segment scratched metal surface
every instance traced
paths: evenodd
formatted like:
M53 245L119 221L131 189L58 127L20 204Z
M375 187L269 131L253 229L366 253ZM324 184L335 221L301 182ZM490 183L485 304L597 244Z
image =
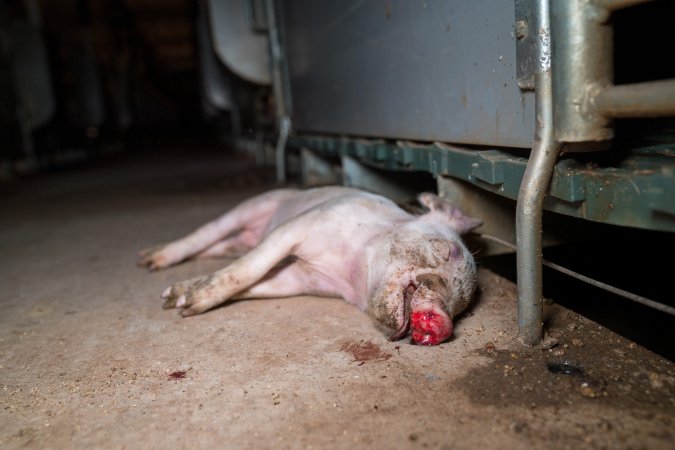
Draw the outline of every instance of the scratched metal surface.
M293 122L295 130L405 139L530 148L534 130L534 97L532 92L522 93L517 85L515 39L513 31L515 13L513 0L460 0L441 2L368 1L337 2L309 0L284 0L283 14L293 102Z

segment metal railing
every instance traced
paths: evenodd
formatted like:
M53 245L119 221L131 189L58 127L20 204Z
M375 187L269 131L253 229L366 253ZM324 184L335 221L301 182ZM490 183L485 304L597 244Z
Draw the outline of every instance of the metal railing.
M537 120L535 141L519 193L516 218L519 313L519 334L523 344L536 345L543 335L542 310L542 213L544 196L548 190L554 165L560 148L565 144L605 141L613 137L612 119L622 117L654 117L675 115L675 80L668 80L618 85L613 85L613 30L610 18L613 11L651 1L645 0L533 0L531 7L534 28L539 34L539 44L535 50L540 64L535 73ZM550 46L547 45L550 21Z

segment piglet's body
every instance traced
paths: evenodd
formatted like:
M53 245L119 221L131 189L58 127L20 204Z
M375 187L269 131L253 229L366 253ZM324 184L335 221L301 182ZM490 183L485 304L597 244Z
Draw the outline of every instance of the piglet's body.
M183 238L160 247L142 252L139 264L154 269L164 268L192 257L243 255L224 268L208 276L173 284L162 293L166 308L179 308L183 316L197 315L230 299L282 297L310 294L342 298L370 314L379 328L391 339L403 338L409 332L416 343L430 345L441 343L452 334L454 317L466 308L474 292L476 275L474 260L458 236L481 223L466 216L447 202L432 194L422 194L418 200L431 211L420 216L411 215L384 197L355 189L342 187L326 187L306 190L287 189L271 191L243 202L228 213Z

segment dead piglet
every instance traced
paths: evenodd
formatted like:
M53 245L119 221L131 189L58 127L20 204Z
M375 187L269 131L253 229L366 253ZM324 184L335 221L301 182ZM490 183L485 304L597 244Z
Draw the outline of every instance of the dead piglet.
M431 211L420 216L412 216L384 197L355 189L342 187L326 187L306 190L284 190L272 191L244 202L232 211L188 236L142 256L140 263L151 268L161 268L195 256L227 253L235 244L251 249L246 254L210 276L175 284L164 291L165 306L180 308L183 316L201 313L230 299L282 297L309 294L343 298L371 315L378 327L391 339L400 339L409 333L417 344L436 345L452 335L454 317L466 308L475 289L476 279L475 264L459 235L480 225L480 221L467 217L452 205L433 194L422 194L418 200Z

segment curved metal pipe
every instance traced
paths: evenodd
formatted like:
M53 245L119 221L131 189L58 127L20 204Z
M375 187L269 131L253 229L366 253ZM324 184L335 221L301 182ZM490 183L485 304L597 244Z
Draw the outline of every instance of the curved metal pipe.
M518 197L516 211L517 277L518 299L518 320L520 341L527 345L537 345L543 336L542 265L542 225L543 203L551 178L560 147L554 136L553 129L553 101L550 59L549 17L548 0L537 0L535 4L534 16L538 19L540 64L535 74L536 96L536 125L535 140L521 184Z

